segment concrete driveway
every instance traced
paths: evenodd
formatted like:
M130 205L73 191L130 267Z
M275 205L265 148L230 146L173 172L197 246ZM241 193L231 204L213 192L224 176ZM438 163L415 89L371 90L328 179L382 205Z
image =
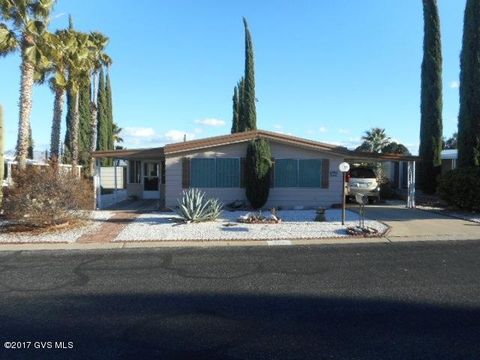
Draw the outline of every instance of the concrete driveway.
M445 216L431 212L415 209L408 209L403 205L368 205L366 208L366 217L372 219L381 221L392 228L386 237L396 241L403 240L409 241L414 240L433 240L452 239L461 240L480 239L480 224ZM354 205L348 207L354 211L358 211L358 206Z

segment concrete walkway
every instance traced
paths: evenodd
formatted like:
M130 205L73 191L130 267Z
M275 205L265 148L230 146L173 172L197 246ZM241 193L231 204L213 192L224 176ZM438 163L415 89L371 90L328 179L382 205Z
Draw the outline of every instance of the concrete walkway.
M442 215L427 211L415 209L408 209L403 205L372 205L366 207L366 217L375 220L381 221L391 227L390 231L386 236L387 239L398 241L404 240L409 241L453 239L458 240L480 239L480 224ZM350 210L356 211L357 206L349 206Z

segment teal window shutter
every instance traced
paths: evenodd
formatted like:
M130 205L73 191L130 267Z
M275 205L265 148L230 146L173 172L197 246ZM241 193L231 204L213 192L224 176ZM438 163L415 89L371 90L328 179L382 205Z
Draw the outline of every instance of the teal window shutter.
M236 188L240 187L240 159L236 158L216 158L216 187L223 188Z
M322 179L322 159L303 159L299 161L299 187L321 187L322 183L321 179Z
M190 187L209 188L216 186L216 181L215 158L192 158L191 161L191 178Z
M294 159L276 159L275 162L275 176L274 174L275 187L298 187L298 160Z

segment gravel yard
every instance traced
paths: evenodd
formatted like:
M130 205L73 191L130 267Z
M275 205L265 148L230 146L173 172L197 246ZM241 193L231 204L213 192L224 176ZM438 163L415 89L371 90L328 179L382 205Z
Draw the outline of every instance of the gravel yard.
M262 240L285 239L311 239L348 237L345 227L358 225L358 214L348 211L346 226L341 226L341 209L330 209L325 212L327 222L317 222L313 221L316 215L314 210L290 210L278 211L278 215L283 221L278 224L246 224L236 222L239 217L249 212L243 211L224 211L220 219L214 222L182 224L175 222L180 218L174 213L150 213L141 215L118 235L115 241L132 241L213 240ZM365 225L377 229L381 235L387 230L387 226L379 222L366 220ZM264 216L269 216L270 212L264 212Z
M46 231L41 233L17 232L6 232L0 231L0 239L0 243L71 243L76 241L80 237L85 234L94 232L107 220L115 213L108 211L92 211L91 220L84 226L68 230L62 230L62 229ZM2 226L6 224L4 221L0 226L0 230Z

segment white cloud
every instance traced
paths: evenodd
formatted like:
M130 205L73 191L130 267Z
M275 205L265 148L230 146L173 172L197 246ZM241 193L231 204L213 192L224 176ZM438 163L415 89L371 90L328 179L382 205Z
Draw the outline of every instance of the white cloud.
M341 129L338 130L339 133L344 135L349 134L350 134L350 130L341 128Z
M450 86L450 88L455 89L459 88L460 84L460 82L455 80L456 81L451 81Z
M192 140L196 137L194 133L190 133L178 130L168 130L164 135L165 139L169 142L180 142L184 140L184 136L188 140Z
M128 136L140 138L144 137L145 138L149 138L155 135L155 131L153 128L149 127L127 127L122 130L122 136Z
M279 124L274 124L273 127L274 128L278 130L282 130L283 129L283 125Z
M124 140L123 145L128 148L143 147L149 147L162 146L169 143L179 142L183 141L185 135L187 140L192 140L196 138L196 132L188 132L176 129L172 129L163 133L157 133L153 128L147 127L126 127L121 131L121 136Z
M194 121L196 124L200 124L200 125L217 127L226 125L225 124L225 121L220 119L212 118L207 118L203 119L199 119Z
M326 127L322 126L317 130L321 133L326 133L328 130Z

